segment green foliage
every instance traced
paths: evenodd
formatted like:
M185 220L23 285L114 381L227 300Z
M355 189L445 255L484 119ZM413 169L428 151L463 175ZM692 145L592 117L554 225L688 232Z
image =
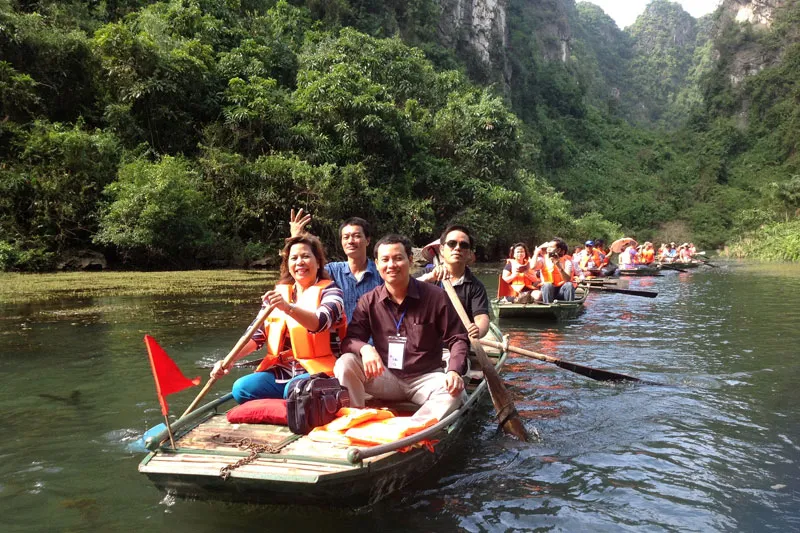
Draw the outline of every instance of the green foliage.
M593 212L586 214L575 221L575 229L576 237L580 239L582 237L594 239L604 239L608 244L624 236L621 228L619 224L606 220L601 213Z
M737 232L754 231L796 217L800 194L797 140L800 136L800 40L796 30L800 7L792 1L776 12L772 31L761 31L720 14L696 21L671 2L655 0L632 28L622 31L598 8L587 3L508 1L508 47L501 50L497 39L490 44L491 67L480 60L468 44L469 30L439 31L449 7L436 0L137 0L0 2L0 269L48 269L65 250L102 245L109 255L135 265L188 267L273 257L287 233L288 208L302 206L314 212L314 231L335 244L339 221L355 214L373 221L377 233L402 231L418 242L428 241L451 221L471 225L486 258L497 258L513 240L539 243L556 235L576 240L634 234L639 240L677 234L705 246L720 246ZM730 83L743 51L766 59L738 83Z
M96 206L104 187L113 180L119 160L119 146L114 136L98 130L86 131L79 123L72 127L39 121L33 124L28 132L19 132L16 140L21 146L15 157L16 161L0 174L0 228L5 238L12 236L24 245L23 249L43 249L51 251L60 251L84 244L97 229Z
M110 202L102 214L100 228L94 238L96 243L115 246L125 258L141 264L170 262L173 266L191 265L206 257L220 238L214 233L215 220L218 216L213 205L203 191L199 177L186 160L165 155L160 161L153 163L143 159L138 159L121 167L118 180L105 188Z
M800 261L800 219L789 222L776 223L765 225L754 231L746 234L734 240L729 247L728 253L733 257L761 259L767 261Z

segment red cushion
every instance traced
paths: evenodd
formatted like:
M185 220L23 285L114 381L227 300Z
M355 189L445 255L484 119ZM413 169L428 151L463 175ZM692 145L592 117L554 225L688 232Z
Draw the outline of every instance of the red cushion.
M237 406L227 412L227 418L230 423L259 423L283 425L288 425L286 400L282 399L261 399L259 400L252 400Z

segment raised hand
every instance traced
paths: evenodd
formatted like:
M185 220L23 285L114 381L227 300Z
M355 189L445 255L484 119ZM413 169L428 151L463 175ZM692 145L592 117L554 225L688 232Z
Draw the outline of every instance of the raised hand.
M304 211L301 207L296 213L294 209L291 210L290 217L290 234L292 238L300 235L305 231L306 226L310 224L312 217L310 213L304 213Z

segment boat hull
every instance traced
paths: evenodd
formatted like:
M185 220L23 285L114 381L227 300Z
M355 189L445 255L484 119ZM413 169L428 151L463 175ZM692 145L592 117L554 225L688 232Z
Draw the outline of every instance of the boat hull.
M506 318L540 320L564 320L577 317L584 310L584 305L588 291L582 287L576 288L576 299L572 301L555 302L550 304L536 303L525 304L511 303L506 303L498 299L493 300L491 304L494 315L498 318Z
M643 267L641 268L619 269L620 276L661 276L661 269L652 267Z

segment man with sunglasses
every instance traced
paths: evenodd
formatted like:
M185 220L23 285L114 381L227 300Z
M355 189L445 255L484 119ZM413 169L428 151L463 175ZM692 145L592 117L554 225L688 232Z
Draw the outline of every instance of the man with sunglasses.
M449 278L472 323L468 328L469 337L478 338L485 336L489 328L489 308L487 292L482 282L474 276L467 265L473 261L473 240L469 231L464 225L451 225L445 229L440 238L440 254L443 262L430 272L419 277L418 280L434 283L441 287L441 281Z

